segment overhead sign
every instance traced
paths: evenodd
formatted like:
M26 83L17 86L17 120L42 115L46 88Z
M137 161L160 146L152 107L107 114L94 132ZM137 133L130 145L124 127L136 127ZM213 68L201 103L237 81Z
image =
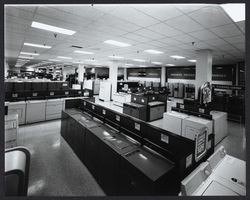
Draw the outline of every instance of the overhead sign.
M193 66L191 67L175 67L167 68L167 75L168 79L182 79L195 80L195 67Z

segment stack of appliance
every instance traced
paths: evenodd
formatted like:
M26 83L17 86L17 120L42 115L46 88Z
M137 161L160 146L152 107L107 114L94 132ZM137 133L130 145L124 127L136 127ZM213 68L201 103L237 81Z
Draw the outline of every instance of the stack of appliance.
M184 88L185 92L183 93L185 93L184 98L188 98L195 99L195 85L193 84L185 84L184 86L185 90Z
M166 108L167 96L163 94L164 95L158 94L148 94L146 95L143 93L139 94L132 94L131 97L131 102L129 103L124 103L123 106L123 113L127 114L136 118L138 118L145 121L151 121L159 119L163 117L163 113L165 112Z

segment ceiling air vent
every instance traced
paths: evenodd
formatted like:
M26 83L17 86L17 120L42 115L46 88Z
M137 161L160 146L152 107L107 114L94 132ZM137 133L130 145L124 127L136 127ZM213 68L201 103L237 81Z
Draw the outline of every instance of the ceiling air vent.
M84 47L73 45L70 47L81 49L79 48L83 48Z

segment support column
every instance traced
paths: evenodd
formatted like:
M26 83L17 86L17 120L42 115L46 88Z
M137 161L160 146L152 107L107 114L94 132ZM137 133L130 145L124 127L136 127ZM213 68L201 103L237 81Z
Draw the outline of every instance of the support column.
M113 94L116 93L117 89L117 85L118 69L118 65L116 63L110 62L109 69L109 79L111 82L112 86L111 99L113 99Z
M84 81L84 77L85 69L84 65L80 64L78 66L78 79L79 83L82 83Z
M167 67L163 66L161 68L161 87L165 87L166 85L166 68Z
M201 50L197 51L196 64L196 68L195 85L195 97L197 100L198 96L198 93L199 87L203 84L208 81L211 85L212 79L212 52L213 51L205 49L207 50Z
M124 81L127 81L127 68L124 68Z

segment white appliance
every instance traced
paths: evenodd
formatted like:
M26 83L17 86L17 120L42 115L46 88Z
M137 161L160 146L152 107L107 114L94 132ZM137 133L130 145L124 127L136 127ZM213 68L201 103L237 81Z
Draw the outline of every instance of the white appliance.
M72 89L79 90L81 90L81 85L79 84L72 84Z
M83 89L86 89L93 90L94 81L92 80L84 80Z
M188 137L188 133L187 135L186 130L189 128L187 127L191 127L199 129L204 127L204 126L208 128L208 135L212 133L213 133L213 122L214 121L203 118L194 116L189 116L189 117L184 119L183 121L182 128L182 135L186 137Z
M238 196L242 195L242 196L246 195L246 162L226 154L226 151L222 145L207 161L202 163L190 174L181 182L181 195L186 196Z
M45 121L46 102L46 100L36 100L32 101L28 101L27 103L26 110L26 123L31 123L36 122Z
M99 99L105 101L110 101L111 99L111 82L107 81L101 81L100 84L100 86Z
M172 110L173 105L174 107L174 101L167 100L167 112L171 112Z
M214 127L215 141L215 145L219 143L222 139L226 137L228 133L228 127L227 118L227 114L226 112L216 111L214 110L210 112L210 116L211 114L214 122Z
M18 120L19 124L25 124L26 116L26 102L24 101L20 101L18 102L9 102L8 105L8 114L13 114L17 113L18 115Z
M46 113L45 111L46 115L46 120L57 119L61 118L61 115L63 108L64 103L63 105L64 100L62 99L50 99L52 100L47 100L46 105Z
M5 115L5 148L9 148L17 146L17 137L19 125L18 124L18 114L14 113L16 114L11 114Z
M183 120L189 117L187 114L181 113L174 111L170 111L172 112L165 112L163 115L163 119L162 128L170 132L174 133L178 135L182 135L182 126Z
M131 102L131 94L123 93L114 93L113 96L113 104L119 106L123 107L123 103L130 102Z

